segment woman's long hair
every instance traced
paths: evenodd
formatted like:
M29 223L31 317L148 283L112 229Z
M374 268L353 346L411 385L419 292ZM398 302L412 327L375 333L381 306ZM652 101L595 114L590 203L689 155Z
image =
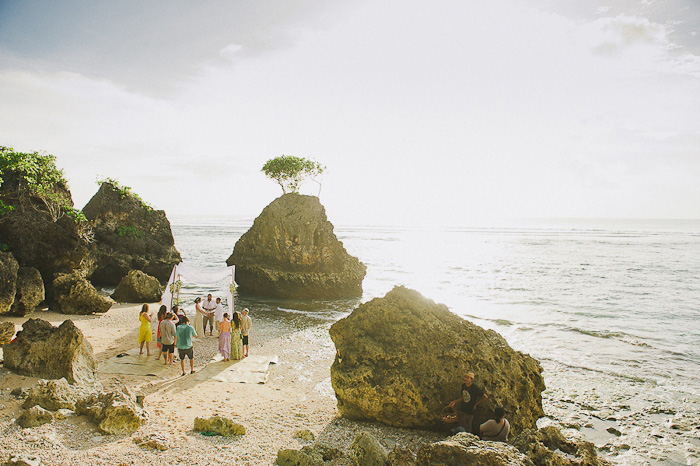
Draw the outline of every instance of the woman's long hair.
M147 303L144 303L140 312L141 313L148 312L149 308Z
M157 317L159 321L164 319L167 313L167 306L165 305L161 305L158 312Z
M238 312L236 310L234 313L233 311L233 315L232 319L235 325L235 328L238 329L240 324L240 317Z

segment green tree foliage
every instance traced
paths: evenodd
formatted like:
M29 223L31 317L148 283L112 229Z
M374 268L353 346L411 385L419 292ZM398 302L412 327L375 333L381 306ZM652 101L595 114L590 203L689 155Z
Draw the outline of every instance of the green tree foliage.
M284 193L292 192L294 193L298 192L300 185L308 178L318 183L320 192L320 183L316 178L324 172L326 167L315 161L299 157L282 155L282 156L271 159L266 162L262 169L263 173L268 177L276 181L281 187Z
M56 221L66 214L76 222L79 235L88 242L92 239L92 231L82 211L74 208L67 190L67 183L63 171L57 168L55 162L55 156L36 152L26 153L18 152L11 148L0 146L0 185L11 180L14 184L9 191L7 190L0 196L0 216L14 209L13 205L8 205L5 201L21 201L22 196L28 195L40 200L43 204L43 209L39 209L32 201L28 204L38 210L42 210L49 214L52 220Z

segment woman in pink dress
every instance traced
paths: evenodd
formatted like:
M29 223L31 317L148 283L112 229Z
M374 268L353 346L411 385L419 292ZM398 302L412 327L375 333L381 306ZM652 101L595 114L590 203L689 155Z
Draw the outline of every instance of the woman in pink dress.
M231 345L231 323L228 317L228 313L224 313L223 317L223 321L219 324L219 351L222 356L224 361L229 361L230 357Z

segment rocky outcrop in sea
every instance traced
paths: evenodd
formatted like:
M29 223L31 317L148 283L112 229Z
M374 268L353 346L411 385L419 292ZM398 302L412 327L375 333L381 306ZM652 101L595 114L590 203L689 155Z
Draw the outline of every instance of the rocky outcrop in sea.
M331 380L338 402L338 410L342 416L357 420L374 420L396 427L436 428L440 426L442 409L450 402L460 398L464 373L471 369L476 375L475 383L487 393L489 399L476 408L473 426L478 426L490 418L496 406L504 406L510 421L512 435L536 426L536 422L543 414L541 393L545 388L539 363L528 355L513 350L502 337L492 330L485 330L454 314L444 305L435 303L415 291L402 287L396 287L383 298L377 298L361 305L348 316L331 325L330 335L338 351L331 369Z
M98 191L83 209L85 216L92 222L95 239L95 248L91 255L96 265L89 278L94 284L116 286L132 270L139 270L158 279L162 283L167 282L173 266L182 260L175 246L170 224L163 210L156 210L147 205L127 188L120 187L116 183L104 181Z
M330 299L362 295L362 282L367 268L356 258L349 255L334 233L334 227L327 219L325 210L317 197L290 193L282 196L269 204L255 220L253 225L237 242L227 264L236 266L235 276L240 292L258 296L292 298L315 298Z

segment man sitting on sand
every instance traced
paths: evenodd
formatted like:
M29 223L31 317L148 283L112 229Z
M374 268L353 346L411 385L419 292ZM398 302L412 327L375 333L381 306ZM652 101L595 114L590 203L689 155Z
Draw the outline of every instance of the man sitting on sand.
M472 433L472 424L474 415L474 411L477 406L488 398L482 389L473 383L475 376L474 372L469 371L464 374L464 382L461 388L462 396L449 404L450 407L454 407L457 402L461 402L458 411L458 423L467 433Z
M505 417L505 409L500 406L495 408L493 418L480 425L480 437L482 440L506 442L510 427L509 421Z
M187 316L183 316L176 333L176 340L175 344L178 349L179 357L181 362L182 376L185 376L184 362L184 358L187 357L190 359L190 365L191 373L194 373L193 346L192 337L198 337L197 333L194 328L188 324L189 320Z

